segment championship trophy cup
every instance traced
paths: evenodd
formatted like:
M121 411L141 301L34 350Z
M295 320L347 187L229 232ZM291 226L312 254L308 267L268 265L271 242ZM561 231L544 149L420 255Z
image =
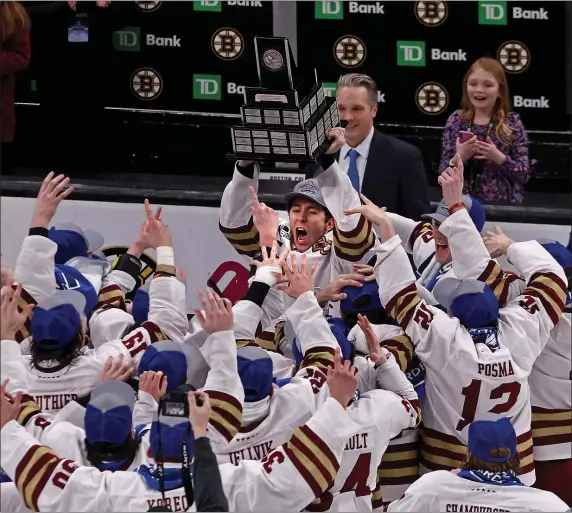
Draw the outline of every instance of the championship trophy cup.
M245 87L245 102L241 109L242 125L231 127L233 153L228 155L229 159L242 160L262 160L268 162L314 162L329 146L327 135L330 128L338 126L339 117L336 98L326 97L322 83L318 82L316 69L309 77L299 77L287 37L255 37L256 62L259 82L259 87Z

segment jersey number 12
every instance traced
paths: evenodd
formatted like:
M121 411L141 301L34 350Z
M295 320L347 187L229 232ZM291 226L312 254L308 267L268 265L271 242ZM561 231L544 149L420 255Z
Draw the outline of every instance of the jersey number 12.
M473 379L470 384L462 389L462 393L465 397L461 417L456 427L456 431L461 431L468 425L473 422L477 408L482 381L478 379ZM520 382L509 382L500 385L492 390L489 397L491 400L500 399L506 394L508 394L507 398L504 402L497 404L489 410L489 413L500 414L506 413L516 404L521 387Z

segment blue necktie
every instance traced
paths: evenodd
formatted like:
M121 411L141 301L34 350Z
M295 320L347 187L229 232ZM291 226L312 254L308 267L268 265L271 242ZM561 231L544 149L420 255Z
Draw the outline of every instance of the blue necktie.
M348 176L354 188L358 193L360 192L359 175L357 165L357 159L359 154L356 150L352 148L347 152L346 159L349 154L350 160L348 171Z

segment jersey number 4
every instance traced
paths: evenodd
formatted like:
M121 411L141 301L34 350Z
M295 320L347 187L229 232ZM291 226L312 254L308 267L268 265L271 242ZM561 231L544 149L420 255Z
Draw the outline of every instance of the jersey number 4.
M364 453L359 455L353 468L339 491L339 494L350 492L354 492L356 497L368 496L372 493L367 483L369 476L371 460L371 453ZM319 498L319 502L312 503L306 507L306 511L328 511L331 507L333 500L333 494L328 490Z
M462 389L462 393L465 397L461 417L456 427L456 431L461 431L467 426L473 422L478 404L482 380L477 379L473 379L470 384ZM500 399L506 394L509 394L504 402L497 404L487 412L495 414L502 414L507 412L516 404L521 387L520 382L509 382L500 385L492 390L489 397L491 400Z

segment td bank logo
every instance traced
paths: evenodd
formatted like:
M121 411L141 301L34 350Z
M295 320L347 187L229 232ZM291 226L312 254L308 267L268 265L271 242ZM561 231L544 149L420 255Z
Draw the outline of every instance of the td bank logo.
M478 7L478 18L479 24L488 25L507 25L507 1L488 1L486 2L479 2Z
M507 25L508 10L506 1L488 1L486 2L479 2L479 24L490 25ZM521 7L512 7L512 19L539 20L549 21L549 12L543 7L536 10L524 9Z
M113 46L116 51L139 52L140 50L140 27L125 27L121 30L113 32Z
M344 19L344 3L347 3L349 14L385 14L384 9L384 4L381 2L360 2L354 1L346 2L342 2L342 0L322 0L318 1L315 1L315 19Z
M398 66L418 66L422 67L426 65L426 60L425 56L426 46L424 41L417 42L409 41L397 41L397 62Z
M411 66L424 67L426 64L426 43L423 41L397 41L397 62L398 66ZM461 49L453 51L442 50L438 48L431 48L430 57L431 61L448 61L467 62L467 57L466 52Z
M221 75L209 75L193 74L193 99L212 100L221 100Z
M335 97L335 95L337 87L337 83L330 83L324 82L323 85L325 96L331 97Z
M221 75L213 75L193 74L193 99L212 100L221 100L222 96L222 80ZM245 86L237 84L233 82L228 82L226 85L226 93L229 95L244 95L245 90Z
M201 11L222 12L222 0L194 0L193 3L193 11ZM262 0L255 1L239 0L228 0L224 3L228 6L247 7L262 7Z

